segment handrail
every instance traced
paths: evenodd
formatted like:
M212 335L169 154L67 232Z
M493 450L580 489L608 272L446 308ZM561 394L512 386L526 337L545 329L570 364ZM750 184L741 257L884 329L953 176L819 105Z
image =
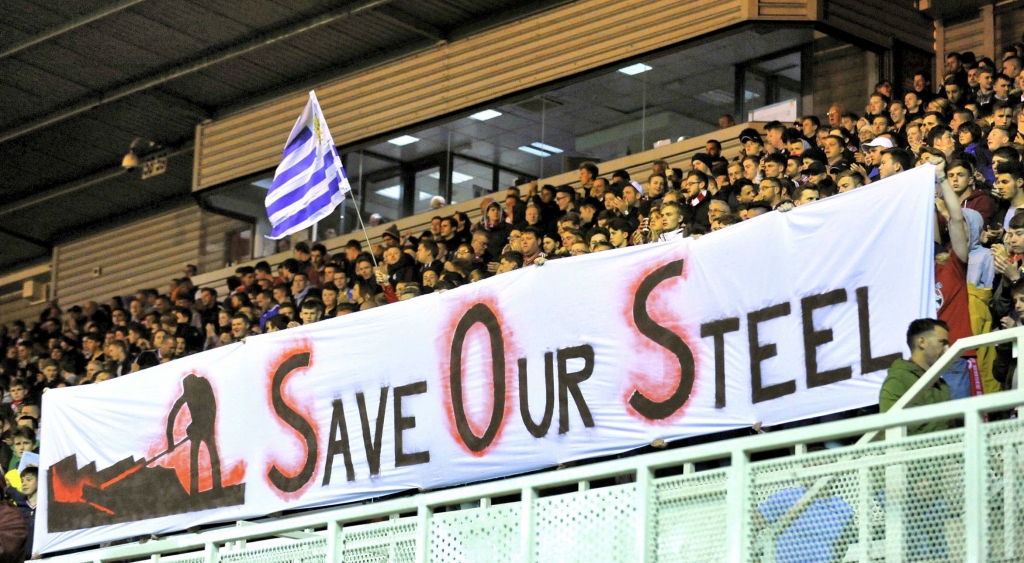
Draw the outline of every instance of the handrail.
M1016 350L1024 350L1024 327L1016 327L959 339L943 353L940 357L896 403L895 402L888 412L899 411L911 406L920 398L926 389L932 386L939 377L946 372L950 365L958 359L964 351L1010 342L1014 342ZM859 439L857 445L873 441L877 436L877 432L870 432ZM1019 354L1017 358L1017 367L1018 373L1024 373L1024 354Z
M729 458L743 466L752 453L821 442L894 427L903 427L924 422L957 418L977 419L982 414L1024 405L1024 390L1013 390L973 398L893 411L766 434L733 439L624 458L605 462L426 493L378 502L303 513L296 516L237 526L233 525L211 530L174 536L141 544L124 545L46 558L55 563L94 563L213 548L219 544L280 536L293 532L341 525L414 512L422 514L434 508L517 494L533 494L539 490L633 473L650 475L654 470L711 460Z

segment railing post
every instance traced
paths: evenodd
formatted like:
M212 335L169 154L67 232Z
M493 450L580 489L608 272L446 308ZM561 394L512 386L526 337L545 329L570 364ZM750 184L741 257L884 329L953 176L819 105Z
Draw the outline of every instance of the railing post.
M429 561L430 545L430 529L431 525L432 509L421 500L421 502L418 508L417 517L416 559L418 563L425 563Z
M533 504L536 497L536 491L531 487L524 487L521 493L521 515L520 526L521 530L520 546L521 556L520 560L524 563L534 563L535 559L534 546L534 529Z
M1019 472L1017 444L1010 444L1003 445L1003 486L1002 490L1003 500L1003 528L1004 550L1003 557L1007 559L1017 559L1017 555L1020 551L1018 544L1019 533L1018 529L1019 523L1017 493L1019 483L1018 470Z
M214 543L207 543L205 547L205 563L219 563L219 547Z
M339 555L339 537L341 533L341 527L336 520L330 520L327 525L327 533L325 553L325 563L336 563L340 560Z
M966 547L965 559L967 563L981 563L985 561L985 528L984 524L985 496L985 465L988 460L984 457L985 451L984 429L982 425L982 413L975 410L965 413L964 451L964 476L965 480L964 519L966 537L965 549Z
M858 525L858 549L857 560L861 563L870 563L871 531L871 472L868 467L864 467L858 470L858 482L859 486L858 497L857 519Z
M885 559L886 563L902 563L906 560L905 539L905 505L907 490L907 483L906 466L902 461L885 465ZM892 448L886 453L896 453L900 449ZM891 439L889 435L887 430L887 439Z
M727 526L726 530L727 552L727 560L731 563L744 563L748 558L750 532L748 522L745 518L749 495L748 480L749 460L747 452L735 448L731 455L731 465L728 472L727 495Z
M652 563L654 559L650 540L653 535L652 524L653 520L652 516L653 476L651 469L645 465L637 469L636 486L637 499L636 504L637 540L638 556L636 560L641 563Z

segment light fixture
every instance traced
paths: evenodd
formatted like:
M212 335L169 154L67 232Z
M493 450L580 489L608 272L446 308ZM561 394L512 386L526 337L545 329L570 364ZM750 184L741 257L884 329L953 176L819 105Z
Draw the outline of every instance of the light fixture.
M470 115L470 118L480 121L486 121L498 117L502 115L502 113L492 109L488 109L477 113Z
M155 142L144 139L140 137L137 137L132 140L128 153L123 158L121 164L123 168L130 170L136 168L140 165L140 160L136 150L147 152L151 150L156 146Z
M398 200L400 196L401 192L401 185L394 185L388 187L377 190L376 191L377 194L383 197L394 200Z
M547 152L538 149L531 146L519 146L518 150L534 155L542 157L547 157L552 155Z
M563 152L563 150L556 147L539 142L534 142L530 144L533 145L532 146L547 152L558 154Z
M642 73L647 71L652 70L652 67L642 63L636 63L636 64L625 67L617 71L630 76Z
M473 177L456 171L452 171L452 183L455 184L462 183L473 179ZM430 176L429 177L440 180L440 172L434 172L427 175Z
M408 135L403 135L401 136L387 141L387 142L396 146L401 147L414 143L419 141L421 139Z

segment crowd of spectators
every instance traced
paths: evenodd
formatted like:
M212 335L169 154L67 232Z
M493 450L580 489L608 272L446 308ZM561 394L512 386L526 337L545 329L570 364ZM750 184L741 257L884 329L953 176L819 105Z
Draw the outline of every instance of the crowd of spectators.
M941 83L935 88L925 72L915 75L912 90L897 93L888 81L879 82L864 108L828 107L823 119L811 114L790 123L770 122L762 130L746 129L740 134L741 154L732 160L723 157L720 142L713 140L687 162L653 161L653 171L644 178L633 178L624 170L602 170L596 162L579 167L579 186L521 185L482 201L482 219L474 224L464 212L433 217L428 231L401 234L394 224L386 228L380 244L367 247L355 238L332 256L323 244L296 243L293 257L275 265L264 262L239 268L227 282L228 294L192 283L198 269L190 265L165 290L147 289L63 309L54 301L34 323L17 322L0 328L0 385L7 408L0 408L0 463L8 473L9 491L27 511L35 511L35 467L16 471L25 452L37 451L41 425L40 396L51 388L95 384L264 332L273 332L449 289L550 260L709 233L776 211L782 212L861 187L925 163L936 164L936 289L941 302L939 317L948 328L948 340L1024 324L1024 215L1016 212L1024 206L1024 92L1023 45L1017 44L1003 51L1000 62L966 53L950 53ZM960 360L946 377L952 398L1017 386L1008 350L981 350ZM721 117L722 128L734 123L730 116Z

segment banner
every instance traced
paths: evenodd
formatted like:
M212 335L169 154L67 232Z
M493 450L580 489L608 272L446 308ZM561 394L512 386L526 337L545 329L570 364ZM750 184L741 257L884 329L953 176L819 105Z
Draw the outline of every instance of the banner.
M932 252L934 173L929 166L791 211L771 213L702 237L554 260L453 290L246 340L96 385L52 390L44 394L40 492L35 544L44 553L152 533L165 534L196 525L253 518L278 511L343 503L392 493L450 486L536 470L575 460L617 453L651 443L749 426L757 422L773 425L877 403L886 368L906 351L905 330L910 320L935 314Z

